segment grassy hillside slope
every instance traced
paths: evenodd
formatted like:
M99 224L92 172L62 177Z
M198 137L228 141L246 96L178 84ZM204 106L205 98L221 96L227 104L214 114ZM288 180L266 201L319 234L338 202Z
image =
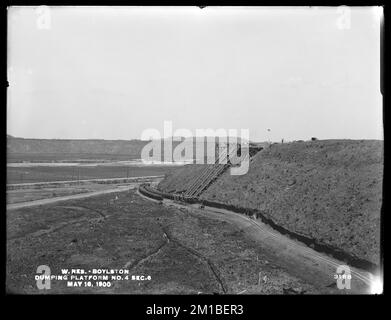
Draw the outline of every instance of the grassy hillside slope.
M260 210L277 224L291 231L313 238L322 243L336 247L354 256L379 264L379 256L380 214L382 198L383 154L383 142L370 140L325 140L321 141L301 142L273 145L257 154L253 159L248 174L241 176L231 176L228 170L202 194L201 198ZM160 187L170 184L172 189L176 180L179 184L181 180L179 171L171 177L171 182L167 180L162 181ZM194 179L196 171L189 166L194 175L192 179L187 172L186 180Z

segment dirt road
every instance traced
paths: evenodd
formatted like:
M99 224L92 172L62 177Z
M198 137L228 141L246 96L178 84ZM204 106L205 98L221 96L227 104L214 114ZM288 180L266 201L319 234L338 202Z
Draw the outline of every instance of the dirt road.
M22 208L36 206L49 204L57 202L70 200L86 198L91 197L112 193L126 191L136 188L140 183L136 183L123 186L117 186L117 187L104 190L89 192L73 195L56 197L25 202L16 203L7 205L7 210L19 209Z
M157 176L142 176L122 178L117 178L95 179L74 180L64 181L53 181L43 182L25 183L11 184L7 184L7 190L24 189L38 188L49 187L57 187L66 185L68 186L77 185L77 186L85 184L97 183L102 184L117 184L121 183L142 182L151 182L160 181L165 175L159 175Z

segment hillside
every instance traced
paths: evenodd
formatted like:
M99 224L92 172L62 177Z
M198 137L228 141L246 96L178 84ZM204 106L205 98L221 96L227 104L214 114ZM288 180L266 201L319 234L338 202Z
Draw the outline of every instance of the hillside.
M33 139L19 138L7 135L7 152L8 162L31 161L42 161L80 159L103 159L122 160L137 159L141 158L141 152L144 146L151 141L133 140L114 140L92 139ZM207 154L206 143L203 138L192 138L194 151L193 158L195 158L197 148L204 148L205 155ZM161 140L161 153L164 154L164 140ZM181 141L173 141L173 151L180 142ZM187 161L192 158L186 157Z
M382 201L383 156L383 142L371 140L325 140L323 141L299 142L273 145L257 154L251 162L249 172L242 176L231 176L228 170L202 194L201 198L259 210L277 224L291 231L317 240L318 242L338 248L358 258L379 264L380 213ZM197 171L194 166L187 166L180 172L176 172L160 183L159 188L164 190L181 188L181 180L188 181L195 178ZM190 169L184 174L186 168Z
M146 144L147 142L139 140L77 140L43 139L32 139L16 138L7 136L7 153L10 154L89 154L93 155L100 154L117 154L128 155L139 158L142 149Z

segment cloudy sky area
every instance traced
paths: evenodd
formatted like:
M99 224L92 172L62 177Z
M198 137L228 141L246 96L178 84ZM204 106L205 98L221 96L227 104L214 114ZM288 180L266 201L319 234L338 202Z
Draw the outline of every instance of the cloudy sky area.
M56 7L49 10L50 22L44 12L33 9L14 7L8 10L8 74L7 133L15 136L29 138L84 138L121 139L140 138L143 129L154 128L163 131L163 120L172 120L174 129L186 128L194 132L196 128L250 129L250 139L255 141L308 139L313 136L323 139L347 138L352 139L382 139L382 97L380 91L380 25L376 8L355 8L350 11L350 18L334 8L208 8L201 10L197 8L70 8Z

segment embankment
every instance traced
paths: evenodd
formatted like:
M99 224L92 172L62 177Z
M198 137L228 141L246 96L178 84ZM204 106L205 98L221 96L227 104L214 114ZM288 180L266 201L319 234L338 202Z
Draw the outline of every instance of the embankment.
M380 254L380 215L382 200L383 158L383 142L371 140L326 140L322 141L300 142L274 145L260 152L252 159L248 174L240 176L231 176L228 170L201 195L201 199L259 211L263 216L279 226L291 232L313 240L319 245L336 248L355 258L378 265ZM195 179L199 170L196 166L187 166L183 169L169 176L159 184L159 189L168 192L183 189L184 184Z

